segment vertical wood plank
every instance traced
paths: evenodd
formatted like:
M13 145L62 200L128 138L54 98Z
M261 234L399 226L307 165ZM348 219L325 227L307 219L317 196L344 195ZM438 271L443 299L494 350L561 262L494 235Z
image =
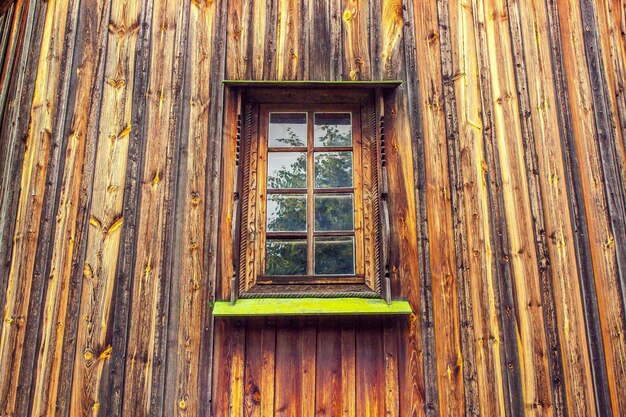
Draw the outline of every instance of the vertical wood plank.
M71 197L67 200L76 211L72 215L75 224L68 223L71 228L71 250L67 254L66 264L64 274L68 274L69 290L67 297L67 311L62 323L63 331L63 345L58 373L58 386L56 394L50 396L50 402L55 404L56 410L54 415L61 416L68 415L71 405L74 366L81 301L84 265L88 241L90 204L94 180L98 133L101 110L101 100L105 83L105 62L110 16L110 3L99 9L87 2L81 2L79 24L76 37L87 40L78 46L74 66L83 70L76 72L76 78L73 82L75 94L68 118L70 120L68 134L79 141L77 156L82 152L82 162L78 156L73 164L67 164L65 169L72 181L78 181L71 192Z
M343 58L342 28L343 24L342 15L342 0L329 0L330 24L330 31L329 35L330 39L329 47L330 61L330 80L337 81L342 79L343 69Z
M274 415L275 389L275 377L276 371L275 366L276 344L276 325L274 319L269 319L264 321L262 333L262 348L261 389L263 393L261 404L261 417L270 417Z
M341 320L340 340L341 350L341 417L356 417L356 340L355 323L347 319Z
M390 265L392 293L394 297L401 296L409 301L414 312L410 317L398 320L399 352L399 397L400 415L435 415L437 411L437 399L436 380L424 376L435 374L435 352L432 313L432 295L430 281L430 266L428 260L428 230L424 190L425 173L423 133L421 124L414 34L411 26L405 26L402 4L391 1L382 1L380 7L381 13L379 54L375 58L383 79L405 79L407 84L397 88L394 92L383 97L378 93L385 112L377 116L384 127L389 191L389 210L396 218L390 229L390 246L399 249L390 253ZM407 15L412 16L412 3L407 3ZM400 153L400 149L411 149L411 155Z
M307 24L309 24L308 7L308 2L303 0L278 0L277 7L276 48L276 79L281 80L300 80L307 79L309 70L308 66L309 60L309 41Z
M380 318L373 318L366 323L361 322L356 331L356 358L355 362L356 376L356 416L372 417L385 415L385 375L384 354L382 338L383 334Z
M226 74L227 78L233 80L240 80L251 79L251 68L249 65L252 50L250 41L255 30L251 25L252 23L253 3L250 1L242 1L234 0L228 2L228 8L227 29L228 33L227 40L227 51Z
M209 156L207 152L208 145L209 113L212 100L210 95L213 84L211 80L212 63L211 56L220 45L210 41L216 37L218 8L217 3L192 2L190 6L188 50L185 93L189 93L188 110L183 113L182 128L183 141L186 145L180 159L179 178L180 184L177 197L179 216L181 220L180 228L175 233L180 235L178 268L173 271L173 288L177 288L178 295L173 290L171 297L177 297L169 302L178 304L177 310L170 308L169 338L174 340L168 347L168 364L167 379L175 379L175 386L166 381L164 415L200 415L201 403L200 375L204 373L200 366L200 354L202 338L206 336L202 319L203 315L209 308L208 292L209 278L206 273L206 261L203 256L206 244L205 233L207 226L204 220L208 197L206 191L207 186L206 169ZM207 398L211 393L204 393ZM186 100L182 105L187 106Z
M133 106L133 88L135 84L135 53L139 37L139 25L142 3L121 5L114 2L111 6L104 74L104 87L101 100L94 163L94 176L86 240L85 259L80 278L83 284L80 301L79 322L76 337L76 348L73 370L73 384L70 413L87 414L95 409L107 413L111 398L107 396L101 397L99 392L102 387L111 388L108 384L101 384L108 376L107 369L123 356L119 344L110 338L116 269L123 223L129 224L129 219L121 216L126 183L127 160L132 129L131 114ZM105 361L99 357L109 346L113 347L110 361ZM125 337L117 336L125 346Z
M277 53L278 9L278 0L268 0L266 3L266 18L265 29L266 27L263 74L262 80L277 80L277 63L278 57Z
M355 81L368 80L372 79L370 60L369 27L369 9L368 2L357 0L342 0L342 16L343 59L342 68L343 68L342 79Z
M598 5L597 9L598 25L598 34L600 39L607 85L608 96L611 102L611 111L613 120L616 127L616 136L615 145L621 172L622 181L626 181L626 98L623 93L626 82L626 40L622 34L626 32L626 11L622 2L614 0Z
M520 361L520 374L525 404L535 404L531 412L534 416L552 414L555 399L551 389L550 372L548 365L548 347L545 338L544 309L539 284L540 274L536 243L540 238L534 236L528 176L523 161L522 129L519 118L519 107L514 75L509 27L507 23L508 17L505 2L488 0L477 7L478 14L485 23L486 58L491 76L490 94L493 105L493 143L494 169L498 170L501 183L499 192L502 197L503 225L507 229L508 237L504 256L510 269L514 299L513 307L517 320L517 339Z
M309 27L310 49L309 55L310 57L310 63L309 78L312 80L331 80L331 64L332 50L331 45L332 41L331 32L332 28L331 9L332 0L320 0L312 2L311 19Z
M580 0L581 14L581 24L584 28L583 37L593 105L593 113L596 126L596 135L601 163L610 225L615 248L615 255L620 279L618 281L622 295L622 309L626 308L626 190L624 186L624 172L619 169L624 166L618 162L619 155L624 156L621 137L621 130L616 129L611 116L611 106L605 70L606 66L602 59L602 45L598 30L596 3L585 0Z
M134 266L126 363L123 414L147 415L151 413L160 414L162 405L162 381L165 372L164 357L168 295L171 275L167 269L167 252L171 244L172 211L178 153L178 137L183 61L186 37L188 9L174 4L155 2L152 18L151 44L153 49L150 60L150 75L146 97L146 126L144 139L145 153L139 197L141 208L137 226L136 257Z
M64 207L58 213L56 208L67 205L67 194L63 194L60 183L62 179L63 151L70 141L65 133L67 104L70 87L74 45L79 2L70 2L62 12L67 15L55 17L66 23L64 28L58 28L58 39L54 41L62 44L55 53L60 55L48 60L56 61L58 81L56 95L57 107L52 116L50 138L50 151L39 233L34 271L35 275L31 289L28 324L24 341L22 365L18 385L25 387L18 392L16 414L41 413L40 402L36 402L32 411L30 399L34 382L41 383L50 379L51 357L62 342L62 338L57 338L59 322L64 313L58 314L59 303L63 305L67 296L66 283L61 280L57 268L60 265L50 262L52 248L55 242L55 229L65 226ZM67 235L60 240L68 240L67 246L71 245Z
M340 320L333 318L320 318L318 322L317 344L315 394L315 415L321 417L342 416L342 387L345 382L342 378L342 352Z
M458 297L454 244L452 223L451 190L448 168L449 158L446 143L446 127L444 118L440 54L436 3L420 2L413 2L414 13L417 17L413 27L417 51L417 68L420 85L419 95L422 99L422 124L424 128L424 154L426 179L426 201L428 216L429 242L435 334L435 343L437 354L437 379L439 395L439 415L460 415L464 413L463 382Z
M568 2L558 1L558 21L561 30L560 41L563 48L563 61L569 96L569 105L572 117L573 149L571 150L580 166L580 174L576 180L580 181L580 188L576 191L582 194L582 200L586 214L587 237L590 250L597 298L608 384L596 381L596 390L603 390L602 384L608 387L613 415L620 415L626 406L624 397L617 393L623 391L622 384L626 383L625 370L621 364L626 341L618 335L624 332L624 311L619 292L618 269L615 240L612 233L605 191L599 184L603 184L602 160L599 153L596 120L594 120L594 100L584 47L584 32L579 7L572 7ZM598 414L608 414L609 410L599 404Z
M217 277L216 288L221 300L229 299L230 295L231 280L235 272L233 264L233 250L237 250L233 246L232 235L234 216L234 200L235 186L233 181L221 181L220 190L223 200L220 207L219 226L220 244L217 249L220 261ZM238 94L235 90L230 89L225 92L225 109L223 135L221 146L221 177L226 178L234 178L236 169L237 149L237 140L239 135L240 142L244 144L245 119L239 117ZM240 150L239 164L248 164L248 155L253 153L245 149ZM240 204L247 204L243 201L246 194L243 191L239 193Z
M43 39L43 31L38 29L45 25L47 4L35 1L22 2L5 13L7 21L12 12L12 21L6 23L9 37L6 41L6 54L0 77L0 100L3 104L1 116L2 125L10 128L5 128L0 131L0 300L0 305L5 306L6 302L13 254L14 238L19 202L22 170L28 132L40 56L40 49Z
M452 63L452 73L448 74L454 87L460 151L459 160L461 167L464 218L466 231L464 245L469 255L466 266L472 317L474 326L472 333L477 391L468 394L469 387L473 385L471 376L466 382L466 410L492 416L505 416L505 409L502 340L499 317L501 315L498 285L493 247L495 243L491 231L491 219L485 149L482 138L483 126L475 35L472 9L466 4L452 1L448 3ZM465 365L472 356L471 352L463 351ZM478 400L478 411L474 408Z
M555 390L555 408L558 413L564 413L560 391L564 390L568 415L596 415L589 353L586 341L586 333L580 284L577 279L579 272L576 263L575 242L568 204L565 172L553 83L547 81L555 78L551 63L547 15L543 10L544 5L533 2L513 2L509 5L512 25L518 25L524 46L517 46L524 54L525 64L520 62L518 68L524 69L528 84L527 97L521 96L522 114L526 114L532 124L532 138L526 146L535 156L534 168L527 168L532 172L541 173L536 177L542 192L543 214L536 219L539 224L545 218L545 234L550 263L540 272L543 281L547 272L551 274L550 281L542 284L544 294L549 339L552 346L555 341L555 334L558 330L559 348L551 347L551 367L563 367L562 376L558 375L558 370L552 370L552 379L556 385L555 375L563 386ZM555 313L549 314L549 308L555 308ZM551 302L548 297L555 298Z
M300 320L299 327L299 335L300 339L298 348L301 353L301 372L300 370L302 392L300 400L301 404L301 417L315 417L316 371L316 363L317 331L315 318L307 317Z
M505 405L507 414L514 415L523 413L525 409L520 368L520 359L517 342L517 318L515 314L515 304L512 273L509 264L509 234L506 221L503 197L499 191L502 183L502 176L499 166L498 155L494 145L495 139L495 105L493 97L487 32L485 28L485 17L484 4L478 2L472 5L472 21L476 32L475 36L477 52L478 74L481 96L480 94L483 122L484 127L482 131L485 150L485 159L482 168L487 174L488 203L491 214L490 230L494 239L495 267L498 295L502 313L498 318L501 323L502 335L503 356L501 366L504 371L505 395Z
M247 323L245 361L244 411L244 416L255 416L260 417L273 416L274 390L274 372L275 336L274 319L268 318L250 319Z
M516 1L511 1L501 7L506 7L509 21L511 52L514 68L515 83L518 95L518 113L520 117L521 140L524 152L520 154L520 160L523 156L525 166L529 200L529 206L528 210L533 220L532 224L538 268L539 290L541 294L541 298L548 356L549 375L547 379L551 383L550 388L552 392L555 415L560 416L565 414L566 402L565 388L562 383L564 379L562 361L562 355L557 326L556 303L551 281L552 275L551 262L546 233L546 223L544 215L544 209L541 203L542 193L539 176L538 160L535 143L535 137L532 124L528 78L526 72L526 62L524 58L524 47L522 41L521 24Z
M3 414L14 414L18 405L18 380L23 365L28 371L24 376L30 379L35 354L33 338L37 336L39 323L38 312L34 315L29 306L32 296L34 300L33 309L38 310L45 284L45 265L37 265L36 252L41 232L41 219L45 220L48 209L54 205L50 195L46 196L48 168L51 162L51 150L57 155L56 148L50 149L53 144L58 145L58 137L53 138L56 111L63 112L63 103L58 94L63 81L61 62L68 9L68 4L64 2L49 2L47 6L44 23L41 27L42 35L32 106L29 110L31 121L25 140L26 148L22 166L21 191L18 203L10 267L8 273L2 328L0 335L0 369L5 370L0 381L0 402ZM51 175L56 180L56 158L52 158ZM30 390L30 380L24 388ZM20 397L20 401L28 401ZM24 345L28 339L29 345Z
M214 34L211 38L216 47L212 50L209 81L208 128L207 164L205 170L206 184L205 193L207 201L204 216L205 231L204 236L205 243L202 253L204 261L204 273L207 278L207 285L202 287L201 324L202 331L199 356L199 369L205 369L209 372L200 372L196 394L199 402L199 414L209 416L212 396L213 350L215 346L213 338L214 319L212 315L211 307L216 298L216 285L218 266L218 237L219 217L221 201L220 196L221 142L223 131L223 117L224 89L221 82L225 75L226 49L226 29L227 1L216 2Z
M299 323L293 319L281 321L277 326L276 335L276 347L275 366L276 370L275 379L275 405L274 416L279 417L295 417L303 415L301 399L303 396L303 389L302 385L303 379L302 358L302 354L300 342L300 332Z
M212 387L211 416L223 416L240 417L244 415L244 389L245 341L246 335L245 326L239 321L227 319L223 319L215 321L215 346L213 358L214 380Z
M261 417L261 404L264 399L264 393L262 384L263 350L263 319L252 319L247 321L246 326L245 366L243 415L246 417Z
M263 0L252 0L252 9L251 26L253 28L251 35L251 46L249 54L249 58L251 61L251 74L250 79L262 81L265 69L265 51L267 39L267 6L271 2L267 2ZM262 30L261 28L265 28L266 30Z
M392 417L399 417L399 382L398 375L399 371L398 366L398 338L396 320L395 318L386 318L382 320L383 330L383 341L384 363L385 381L384 385L385 395L385 406L384 408L385 416Z
M68 96L76 91L75 79L69 75L82 64L75 62L69 56L64 56L61 63L66 68L67 73L59 95L64 104L58 111L55 123L55 135L62 137L57 164L64 170L58 173L57 181L49 174L48 182L55 185L58 180L58 191L47 191L50 197L58 192L58 198L53 199L55 226L53 231L48 227L49 236L45 238L47 243L42 244L38 250L43 252L37 259L50 259L49 267L43 267L48 278L42 305L41 331L38 341L33 340L38 334L34 334L28 344L39 352L35 368L36 372L23 367L24 377L22 396L15 414L54 415L58 408L58 400L60 388L62 398L66 400L68 392L63 390L61 379L66 330L72 338L75 330L75 321L68 323L66 319L69 306L72 268L75 257L75 240L79 208L83 214L86 205L79 202L86 144L88 140L86 136L87 120L83 110L78 118L73 115L74 109L70 107L73 102ZM83 48L82 44L77 45L78 49L76 56L80 57L83 51L84 75L76 100L86 107L94 106L90 96L97 60L91 47L97 45L96 40L92 39L93 43ZM68 6L67 35L64 41L64 51L71 51L75 49L74 40L77 31L76 24L84 16L78 7L79 3L72 3ZM96 22L93 32L89 32L86 36L102 36L106 30L106 25L98 27ZM93 20L101 19L106 13L94 7L96 12ZM31 410L27 411L29 402L28 395L32 391ZM65 116L63 108L69 113ZM49 254L42 254L48 250Z
M609 390L607 384L607 373L599 311L598 300L594 286L594 273L587 221L587 217L582 190L580 170L580 164L575 150L574 139L574 126L567 82L567 75L564 61L566 57L562 40L557 1L545 1L550 44L552 45L550 57L553 64L556 105L565 166L564 184L567 189L569 200L569 207L572 219L573 234L576 257L579 273L578 280L580 284L582 299L594 392L597 412L601 414L610 415L611 411Z
M476 363L474 347L474 322L472 312L472 298L469 274L469 251L467 241L467 224L463 188L464 184L462 162L462 156L454 81L453 48L450 25L450 13L447 1L439 0L437 3L440 52L441 56L442 87L449 161L449 171L453 220L452 224L453 228L459 308L459 319L461 338L461 350L465 411L465 415L474 415L480 412L478 399L479 393L476 375Z

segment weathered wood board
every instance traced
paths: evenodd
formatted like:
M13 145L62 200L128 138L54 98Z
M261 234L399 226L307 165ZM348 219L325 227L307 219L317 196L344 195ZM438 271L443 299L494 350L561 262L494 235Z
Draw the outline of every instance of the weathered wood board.
M556 0L193 0L187 3L158 0L21 0L0 2L0 306L0 414L10 416L392 416L620 416L626 414L626 167L626 5L624 1ZM232 275L233 184L221 180L234 174L237 128L237 97L221 83L224 79L298 81L404 81L391 93L370 92L380 104L371 125L384 132L391 221L389 267L393 298L407 300L415 314L408 317L213 318L212 302L230 298Z

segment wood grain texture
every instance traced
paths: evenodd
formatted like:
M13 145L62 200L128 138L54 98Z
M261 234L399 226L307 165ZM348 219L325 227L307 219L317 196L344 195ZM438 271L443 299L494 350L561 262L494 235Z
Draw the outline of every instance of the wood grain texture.
M413 2L415 16L419 16L414 25L417 54L417 69L420 82L418 93L422 101L422 126L424 126L424 154L426 182L425 188L428 219L433 306L435 333L435 346L437 354L437 374L439 409L439 414L448 416L464 414L464 405L461 342L455 256L452 222L452 213L448 150L446 144L446 127L444 115L441 71L441 60L438 30L437 8L435 3Z
M13 251L17 212L19 203L22 169L26 143L24 139L28 133L34 88L25 89L24 86L34 86L37 73L42 37L42 32L34 28L42 26L46 15L46 7L38 2L25 2L17 5L4 14L2 73L0 77L0 102L2 106L2 124L3 128L0 132L0 171L1 175L0 194L0 304L6 305ZM2 318L6 319L5 313Z
M171 317L169 334L175 333L174 341L168 348L168 364L167 381L175 375L175 386L168 385L172 390L164 394L164 415L199 415L201 409L200 398L200 352L203 332L197 330L203 328L203 314L208 303L209 278L203 253L206 245L205 235L207 227L204 215L207 205L207 187L206 168L208 161L208 127L213 83L209 82L214 44L210 42L217 29L217 14L219 10L217 3L192 3L190 7L188 50L185 93L190 95L181 105L189 107L182 114L188 118L182 121L181 138L186 143L181 154L179 169L180 183L176 200L179 205L180 229L174 234L180 237L178 260L174 264L172 288L177 288L177 294L172 293L170 302L176 304L174 308L170 307Z
M104 85L100 106L103 110L99 115L94 165L94 177L91 190L91 204L88 216L88 229L83 237L86 243L82 272L79 277L83 284L80 299L79 320L76 332L76 346L73 370L73 384L70 413L87 414L99 409L107 410L109 397L100 397L99 392L102 386L109 388L107 384L101 385L101 381L108 378L108 359L99 357L110 345L113 351L113 341L108 337L113 307L112 302L118 252L123 223L122 212L128 149L132 128L131 115L133 104L133 94L135 61L141 4L129 4L125 6L113 2L108 27L107 51L104 60ZM121 353L116 350L111 361Z
M494 145L495 135L494 104L492 92L491 74L489 71L488 40L485 28L485 12L482 3L472 5L472 17L475 30L476 50L476 56L480 89L481 111L484 127L482 131L485 153L485 157L480 166L487 175L488 206L491 213L489 226L494 237L494 247L495 257L494 274L498 283L498 297L503 313L497 318L501 323L502 334L503 360L502 366L505 370L505 408L507 413L513 415L523 413L525 408L523 399L522 382L519 353L517 349L517 317L514 313L514 298L512 274L508 261L508 244L509 236L505 218L503 197L499 191L502 178Z
M580 189L587 217L587 230L599 309L599 314L606 364L608 387L613 415L619 415L624 408L623 397L617 394L626 379L623 375L624 370L619 359L624 351L624 340L617 335L622 333L624 328L624 312L619 293L618 270L615 241L612 233L605 191L599 184L603 183L603 177L601 157L599 153L592 93L592 88L585 57L583 29L579 7L571 7L563 2L558 2L559 19L566 77L569 94L569 105L572 116L573 138L573 148L580 166Z
M504 380L502 361L501 327L498 318L501 313L498 292L498 283L495 271L494 243L491 228L491 214L489 204L488 177L485 167L485 146L482 140L483 126L475 35L475 28L472 23L472 9L456 2L449 2L449 15L451 32L453 69L452 80L454 84L456 109L458 120L461 173L463 181L463 201L466 225L466 235L465 246L470 255L466 266L471 294L474 329L472 338L475 357L478 391L479 411L487 415L505 415ZM472 402L471 398L466 398L468 405Z
M45 213L54 203L43 193L46 189L51 147L53 143L58 146L58 137L53 138L55 110L64 109L64 102L58 99L58 90L63 81L62 77L61 60L69 4L52 2L47 5L32 105L30 112L31 122L26 138L26 148L22 166L21 191L14 231L11 263L9 268L0 345L0 369L5 370L0 386L0 402L4 414L12 414L24 401L23 397L18 404L18 379L22 368L28 371L25 376L31 378L35 351L33 340L39 329L39 301L43 294L46 277L41 265L37 264L35 254L38 246L40 233L45 234L39 227L41 219L46 220ZM51 169L53 178L57 171L54 158ZM31 294L34 298L33 309L30 308Z
M448 2L444 1L438 1L437 6L442 79L442 90L449 162L450 189L454 191L450 193L453 218L452 223L453 227L456 275L458 290L461 342L461 354L463 362L464 397L465 415L474 415L479 413L480 407L478 398L479 394L474 344L474 322L472 312L472 288L469 282L469 275L470 251L465 242L468 231L463 190L464 184L462 162L462 154L459 130L459 119L457 112L454 69L452 33L450 26L450 12Z
M370 27L368 2L357 0L342 0L342 18L343 61L342 66L343 70L342 79L347 80L368 80L372 79L370 60L369 29Z
M529 171L540 173L537 177L541 191L543 216L545 231L549 261L545 266L550 273L550 288L543 288L544 304L548 307L545 297L554 297L556 310L553 320L564 325L548 332L558 331L561 353L551 345L552 367L562 361L564 382L563 387L568 404L555 403L558 412L563 413L562 407L567 406L568 415L595 415L595 407L589 355L587 348L581 292L577 277L579 273L576 261L576 256L565 182L565 167L561 157L563 150L561 145L554 86L546 81L555 78L550 63L547 15L541 12L541 4L519 3L510 5L512 19L517 19L524 45L523 51L526 64L527 87L526 108L522 113L528 115L532 130L532 139L526 146L535 154L536 161ZM562 392L557 400L563 401Z
M386 397L385 392L385 367L381 366L384 360L384 354L382 337L383 333L380 319L373 319L368 324L362 323L356 330L356 357L355 361L356 377L356 415L360 416L369 417L380 416L385 415L385 401Z
M184 50L187 36L187 9L164 2L155 2L152 18L150 73L146 94L146 125L143 138L144 151L139 200L140 214L137 219L136 244L129 321L129 331L124 380L123 414L134 413L138 415L160 414L162 405L162 391L165 369L163 368L170 282L170 276L166 261L171 241L167 238L171 235L174 188L179 145L178 136Z
M623 1L545 0L402 1L398 0L195 0L182 4L156 0L106 2L17 0L0 17L0 300L4 311L0 341L0 415L311 416L518 415L619 416L626 407L625 283L626 103L626 9ZM319 94L326 102L361 103L364 96L377 96L378 107L361 112L373 134L383 135L390 225L388 265L393 299L407 299L416 315L384 318L213 319L212 302L229 298L233 267L234 183L222 180L234 176L239 99L233 86L224 87L223 80L404 80L399 87L356 95L327 87ZM312 90L285 93L256 89L249 97L279 104L295 96L309 102ZM373 164L369 151L360 158L364 166Z

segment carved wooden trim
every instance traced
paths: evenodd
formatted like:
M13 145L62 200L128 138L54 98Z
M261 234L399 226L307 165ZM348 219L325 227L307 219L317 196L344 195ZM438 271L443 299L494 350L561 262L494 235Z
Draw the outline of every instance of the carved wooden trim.
M362 155L363 177L363 197L364 219L364 252L366 261L365 270L367 286L380 295L380 267L379 252L380 248L378 231L380 223L379 218L378 175L378 156L376 140L376 124L372 122L372 116L375 120L375 106L372 105L362 108L361 124L362 128Z
M390 256L389 252L390 230L388 204L387 200L388 194L388 180L387 182L385 127L384 125L385 113L384 103L382 91L378 90L376 95L375 118L378 125L377 130L379 142L380 156L379 166L380 170L380 189L379 193L380 197L380 225L379 229L380 243L380 270L381 284L384 290L383 295L387 303L391 303L391 287L389 262Z
M383 297L390 302L388 259L388 215L386 207L385 154L383 113L381 109L382 102L372 100L359 106L325 105L318 106L302 103L294 104L292 109L306 107L310 120L312 111L351 111L353 116L354 166L360 168L359 179L354 185L355 211L355 270L365 277L361 283L338 282L310 284L305 282L286 285L278 282L256 282L262 271L264 262L265 184L265 172L262 168L266 162L264 142L268 127L266 118L262 116L278 105L260 105L255 102L246 102L238 117L237 143L235 160L238 184L235 194L234 220L239 226L236 245L233 249L233 259L235 270L232 298L287 297Z

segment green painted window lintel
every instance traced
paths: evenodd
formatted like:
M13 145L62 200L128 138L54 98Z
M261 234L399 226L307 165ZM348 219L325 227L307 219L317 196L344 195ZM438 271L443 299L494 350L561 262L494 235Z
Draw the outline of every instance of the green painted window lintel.
M213 315L221 317L264 316L288 316L311 315L409 315L413 313L408 301L392 301L391 305L380 299L358 298L300 298L296 299L282 298L262 298L260 299L239 299L233 306L227 301L219 301L214 303Z
M401 80L389 80L367 81L291 81L269 80L223 80L222 83L227 86L234 87L254 87L258 88L269 87L274 88L278 87L301 88L322 88L326 87L333 88L339 87L352 88L396 88L404 82Z

